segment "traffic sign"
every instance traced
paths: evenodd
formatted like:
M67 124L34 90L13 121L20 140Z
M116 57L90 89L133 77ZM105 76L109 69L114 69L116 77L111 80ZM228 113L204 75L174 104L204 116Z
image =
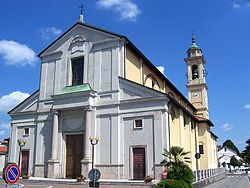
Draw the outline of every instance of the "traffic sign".
M168 170L166 169L165 168L162 174L162 179L166 180L168 176Z
M201 158L201 154L200 153L196 153L195 156L196 159L200 159Z
M17 164L13 163L8 163L5 167L3 171L3 177L4 181L8 184L14 184L18 182L20 175L20 170Z
M89 171L88 176L91 181L95 182L99 180L101 176L101 174L99 170L94 168L93 169Z

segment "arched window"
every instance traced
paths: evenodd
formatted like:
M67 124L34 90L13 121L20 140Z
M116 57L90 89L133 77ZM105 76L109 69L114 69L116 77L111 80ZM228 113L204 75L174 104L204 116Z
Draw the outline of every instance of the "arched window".
M193 65L192 68L192 78L193 80L199 78L198 71L198 66L197 65Z
M144 84L144 85L152 88L155 89L159 90L159 88L160 88L157 80L154 75L150 74L148 74L145 79Z
M174 94L170 91L169 93L168 91L168 95L173 98L175 99L175 98Z

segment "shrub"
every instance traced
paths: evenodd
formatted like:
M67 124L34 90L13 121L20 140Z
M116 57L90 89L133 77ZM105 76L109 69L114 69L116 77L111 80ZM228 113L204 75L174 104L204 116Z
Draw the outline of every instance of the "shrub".
M190 187L185 181L181 180L168 179L166 180L161 180L158 184L157 182L156 188L190 188Z
M187 184L184 186L187 186L191 188L192 186L193 177L193 173L192 171L187 164L188 163L190 163L190 159L187 155L191 152L185 152L183 148L177 146L172 146L168 152L165 148L163 155L166 158L160 163L162 164L166 167L168 168L168 179L173 180L181 180L185 182Z

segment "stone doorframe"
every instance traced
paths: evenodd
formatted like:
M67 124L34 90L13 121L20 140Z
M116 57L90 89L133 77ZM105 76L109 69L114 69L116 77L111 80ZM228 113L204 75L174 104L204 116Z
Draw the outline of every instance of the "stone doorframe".
M58 159L58 140L59 120L59 113L61 113L57 110L53 110L53 119L52 138L51 157L48 161L48 173L47 177L50 178L60 178L63 176L61 175L59 166L60 163ZM82 165L81 166L81 174L85 177L87 177L87 175L91 167L91 161L92 163L91 156L91 148L89 145L89 138L91 135L91 128L92 122L91 122L93 107L91 106L85 106L84 110L86 114L84 138L84 150L83 154L84 156L82 160L81 161Z

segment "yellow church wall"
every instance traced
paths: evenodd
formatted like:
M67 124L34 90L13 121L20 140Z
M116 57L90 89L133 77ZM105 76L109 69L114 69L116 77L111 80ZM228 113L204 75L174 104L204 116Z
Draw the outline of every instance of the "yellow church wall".
M212 150L211 157L211 164L210 168L216 168L218 167L217 154L217 141L215 137L210 133L211 137L210 139L211 141L211 152Z
M179 110L179 115L180 113L179 118L179 125L180 139L179 137L180 141L180 145L179 146L185 149L188 149L186 148L185 148L185 144L184 129L185 129L184 124L184 115L182 110L180 108Z
M206 169L210 168L211 154L211 147L210 132L208 132L210 126L205 123L199 123L198 128L198 135L199 145L202 144L203 144L204 152L204 154L201 154L200 163L200 169Z
M154 77L157 82L157 84L155 84L153 89L155 89L162 92L165 92L165 89L164 80L163 80L154 73L155 71L149 66L144 62L143 63L143 67L142 71L144 83L145 86L152 88L152 79L148 79L149 75Z
M157 74L148 64L148 63L143 60L143 58L138 55L132 50L128 47L126 47L125 69L126 80L127 79L137 83L142 84L146 86L154 89L162 92L167 93L174 98L183 106L189 111L193 114L194 114L193 110L192 109L187 103L180 95L173 91L169 85L165 83L165 80L159 76ZM152 80L150 76L153 76L157 84L153 84L154 80Z
M141 73L141 64L140 57L136 55L128 48L126 48L126 52L125 67L126 73L125 71L126 79L133 81L137 83L142 84Z
M196 152L195 133L195 129L192 129L191 126L191 118L187 116L186 118L188 118L186 125L184 119L184 114L183 110L176 108L174 109L176 110L175 114L177 117L172 120L171 112L170 115L170 147L174 146L178 146L184 148L184 151L189 152L190 152L188 156L190 157L190 164L188 164L192 170L196 171L196 161L195 156L194 158ZM197 139L198 141L198 137L197 135ZM178 115L177 113L178 111Z
M180 146L180 138L179 121L179 115L178 108L177 110L174 106L170 107L174 109L170 109L175 111L175 115L174 116L172 112L170 112L170 127L169 125L170 131L170 147L175 146Z
M161 78L155 74L155 70L152 69L147 63L143 61L142 57L140 57L129 48L127 46L126 50L125 67L125 71L126 79L133 81L140 84L143 84L148 87L152 88L159 91L164 92L166 91L165 86L165 81ZM152 75L154 78L154 80L152 79L151 78ZM154 81L154 85L153 83Z
M195 154L197 153L198 143L197 141L198 137L197 135L196 137L197 129L198 128L194 127L192 129L192 122L190 122L190 143L191 159L191 169L194 171L196 171L197 166L197 162L195 158Z
M170 133L170 146L178 146L183 147L185 151L189 151L191 153L189 154L191 161L190 166L192 170L196 170L197 166L197 160L195 159L195 155L198 151L199 142L203 143L204 149L205 154L201 154L201 159L198 160L198 165L199 169L216 168L217 164L217 158L214 149L216 152L216 139L213 138L210 132L210 127L205 122L201 123L195 128L191 126L191 116L189 121L185 123L184 116L190 116L182 111L184 110L177 106L175 106L175 116L174 118L170 111L170 119L169 123ZM173 89L171 85L168 85L164 79L159 76L158 72L153 69L148 63L144 61L143 57L138 55L128 47L126 48L125 69L126 80L127 79L154 89L168 94L176 100L182 106L193 115L196 113L190 104L177 92Z
M189 165L192 170L193 161L192 158L193 154L192 143L191 139L192 141L191 125L190 118L189 117L187 121L186 119L186 124L184 120L184 143L183 147L186 152L190 152L189 155L190 159L190 163Z

